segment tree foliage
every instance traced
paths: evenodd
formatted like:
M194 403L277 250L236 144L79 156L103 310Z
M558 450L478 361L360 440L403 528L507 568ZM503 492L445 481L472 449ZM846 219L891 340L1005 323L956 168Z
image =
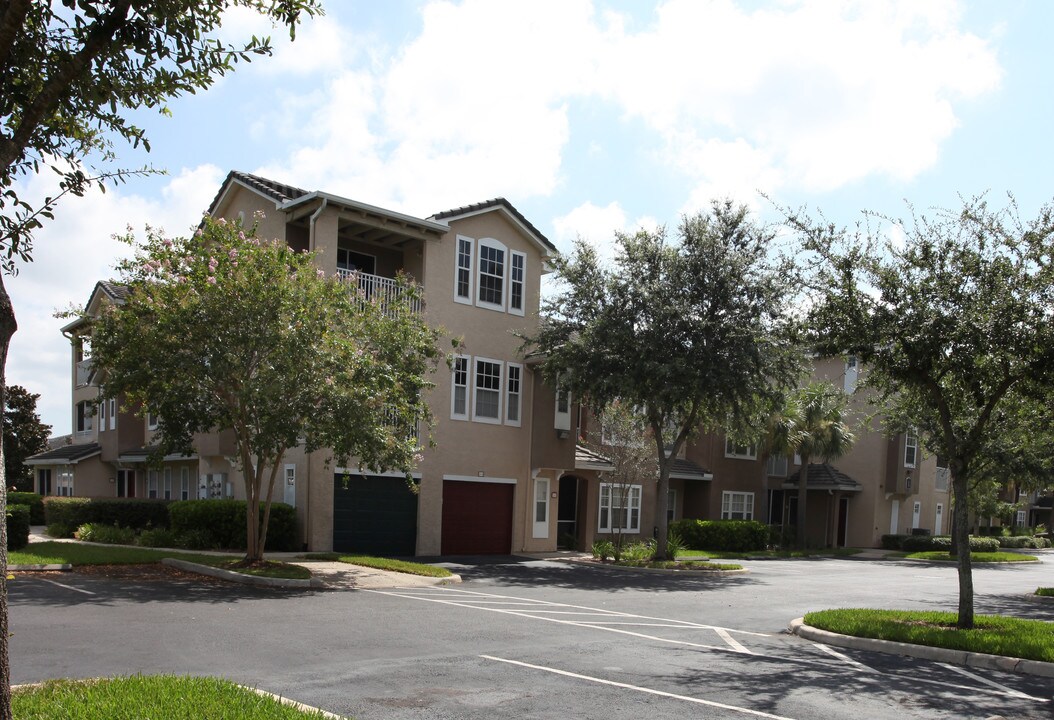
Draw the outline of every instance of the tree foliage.
M24 462L28 457L46 450L48 438L51 432L51 426L41 422L35 406L40 395L36 393L31 393L22 386L14 385L7 387L4 398L6 406L3 417L3 455L5 466L5 481L8 487L23 491L32 491L33 475Z
M787 265L771 258L773 233L750 219L747 209L727 202L714 202L709 212L682 219L675 243L669 240L664 229L616 235L617 253L613 267L604 266L592 248L579 240L572 255L554 261L561 288L544 303L539 331L527 343L546 357L542 370L551 382L558 381L598 410L618 399L641 410L652 433L659 461L657 557L665 557L666 509L670 462L698 426L718 427L752 414L760 399L771 399L775 387L793 382L801 368L792 341L787 303L794 278Z
M125 302L107 306L92 325L93 360L103 374L102 393L109 397L122 397L159 417L156 456L189 451L195 434L232 427L236 438L238 461L245 480L250 561L259 560L264 546L270 501L285 453L300 444L307 453L327 447L338 464L348 465L351 458L376 472L396 468L409 474L419 457L418 422L427 427L431 421L424 395L440 355L437 334L409 307L418 290L404 281L400 300L380 304L352 284L321 276L310 254L295 252L283 242L257 239L254 229L208 217L192 237L171 239L151 230L134 258L120 265L120 282L129 288ZM255 513L264 502L263 532L257 537Z
M790 213L790 221L802 234L806 248L821 259L815 280L816 297L811 319L818 351L825 354L850 353L859 357L867 370L864 384L872 389L892 431L917 428L927 451L947 459L952 479L955 536L960 541L968 535L970 485L990 476L1000 457L994 444L1012 442L1018 452L1050 438L1032 433L1021 402L1028 393L1048 404L1054 377L1054 279L1054 209L1048 204L1031 220L1023 221L1013 200L1005 208L992 208L983 196L965 201L959 211L938 211L933 218L914 214L907 220L873 215L852 231ZM973 625L973 588L969 546L959 542L959 626L967 628Z

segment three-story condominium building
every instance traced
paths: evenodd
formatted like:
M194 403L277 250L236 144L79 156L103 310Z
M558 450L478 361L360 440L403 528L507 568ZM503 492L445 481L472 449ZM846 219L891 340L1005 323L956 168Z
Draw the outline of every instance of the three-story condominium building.
M288 451L280 476L284 485L274 497L296 507L304 546L313 550L361 551L399 555L495 553L556 549L561 489L574 496L564 503L565 513L577 518L578 478L595 481L603 459L592 458L571 481L560 479L576 471L576 434L571 427L572 399L543 384L536 364L522 357L517 333L531 333L537 325L541 278L556 247L505 199L500 198L418 218L319 191L310 192L242 172L230 172L208 210L215 217L251 219L261 210L259 236L279 238L295 250L312 250L325 274L343 276L378 298L396 292L395 276L404 272L423 288L422 312L428 323L462 339L451 369L441 366L428 399L435 419L436 448L424 448L413 476L418 487L414 493L400 473L375 475L358 467L332 467L327 452ZM166 457L159 468L146 463L157 419L139 416L119 398L101 398L90 356L90 323L79 319L62 329L72 342L72 444L32 457L40 493L55 495L139 497L177 500L211 497L245 497L230 431L197 435L191 456ZM101 281L88 300L85 316L95 315L105 303L121 303L124 289ZM563 531L575 533L574 521L565 520Z

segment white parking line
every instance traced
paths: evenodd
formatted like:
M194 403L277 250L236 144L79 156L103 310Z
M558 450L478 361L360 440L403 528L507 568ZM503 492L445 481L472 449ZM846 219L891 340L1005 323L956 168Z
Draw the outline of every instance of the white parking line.
M722 703L667 692L570 672L554 668L536 665L518 661L480 654L480 658L546 672L576 679L638 692L707 706L774 720L793 720L786 717Z
M90 595L96 595L96 593L86 590L61 583L51 580L43 578L34 578L40 581L49 583L65 589L71 590L85 594Z
M829 655L838 659L863 672L873 673L877 672L875 669L858 662L822 643L814 643L814 647Z
M1033 697L1021 692L1005 686L959 667L951 664L943 663L936 663L940 666L969 678L975 681L996 689L1012 697L1043 702L1047 702L1047 699Z

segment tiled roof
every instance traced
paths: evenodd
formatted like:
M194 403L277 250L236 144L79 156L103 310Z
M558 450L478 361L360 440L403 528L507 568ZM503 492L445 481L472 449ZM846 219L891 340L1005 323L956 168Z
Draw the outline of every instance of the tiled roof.
M712 480L712 474L701 466L691 460L675 458L672 463L670 470L670 477L677 479L704 480Z
M309 194L306 190L241 171L232 170L223 182L209 206L208 212L213 214L218 203L232 181L238 181L244 184L274 201L277 204L283 204Z
M501 207L508 211L544 244L550 250L557 252L555 245L550 241L506 199L501 196L487 201L460 207L438 213L432 216L435 220L449 219L476 213L493 208Z
M579 444L575 450L575 468L580 469L603 470L613 470L614 467L609 459Z
M102 447L96 442L90 443L65 445L28 457L25 464L41 465L46 464L74 464L100 453Z
M863 488L861 484L827 463L813 463L809 465L807 484L807 489L835 489L852 492L859 491ZM787 478L784 484L784 488L796 488L799 482L800 474L800 469Z
M96 285L113 298L119 300L123 300L127 298L130 289L125 285L120 284L109 281L101 281Z

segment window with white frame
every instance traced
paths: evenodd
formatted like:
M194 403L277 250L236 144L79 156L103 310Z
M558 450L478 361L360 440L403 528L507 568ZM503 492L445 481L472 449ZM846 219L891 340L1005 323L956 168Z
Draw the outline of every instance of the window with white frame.
M115 398L111 398L108 400L109 410L109 430L116 430L117 420L117 404Z
M477 306L504 311L506 264L507 249L503 244L495 240L487 238L478 240L478 260L476 277L477 287Z
M726 441L725 456L729 458L752 459L756 459L756 447L753 445L737 445L732 438L726 436Z
M154 430L158 427L159 417L154 413L150 412L147 416L147 425L149 430Z
M188 467L182 467L180 470L180 500L190 500L190 471Z
M1024 509L1020 509L1016 511L1015 524L1016 526L1021 527L1025 526L1027 523L1027 516L1028 512Z
M159 497L159 479L157 470L148 470L147 477L147 497L151 499L155 499Z
M636 533L640 531L640 510L642 486L601 483L600 488L600 503L598 517L598 532L611 532L617 529L625 532Z
M786 477L788 474L788 459L786 455L778 454L774 454L769 456L767 464L767 475L775 477Z
M721 519L746 520L753 520L754 498L754 493L747 492L725 491L722 494L722 500Z
M470 358L466 356L455 356L452 374L451 419L468 420L468 383Z
M516 251L510 251L509 313L524 315L525 299L525 279L526 257L524 253Z
M472 300L473 258L474 252L474 239L457 235L457 253L454 286L454 298L456 302L471 304Z
M908 431L905 436L904 466L910 468L916 467L918 452L918 439L916 431L913 429Z
M506 424L520 427L521 421L522 374L522 365L508 362L506 386Z
M72 470L58 470L56 480L56 484L55 489L56 495L66 497L72 497L74 494L74 476Z
M858 379L858 361L856 355L849 355L846 360L843 389L847 393L854 393L856 388Z
M93 418L94 410L91 401L81 401L76 404L76 431L79 433L85 433L90 432L93 428Z
M557 387L555 398L555 412L554 425L557 430L569 431L571 425L570 420L571 414L570 410L571 404L571 395L568 389Z
M167 500L172 499L172 468L166 467L163 471L163 492L162 497Z
M499 423L501 416L502 362L483 358L476 358L475 365L474 395L473 400L473 419L480 422Z
M99 430L104 432L107 428L107 403L103 400L99 402L99 415L100 417Z

